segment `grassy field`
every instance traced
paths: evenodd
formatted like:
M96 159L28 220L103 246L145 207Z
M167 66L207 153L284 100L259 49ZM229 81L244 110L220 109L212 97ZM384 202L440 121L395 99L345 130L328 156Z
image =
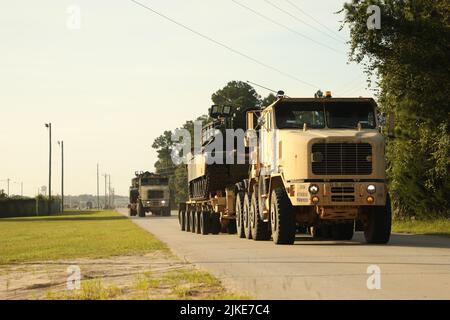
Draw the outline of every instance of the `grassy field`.
M450 236L450 219L435 219L431 220L393 220L392 229L393 232L404 233L418 234L429 235L433 235Z
M151 235L137 227L125 217L114 211L67 212L63 215L53 216L14 218L0 219L0 264L27 262L41 260L69 259L74 258L101 258L116 255L141 253L156 250L168 250L163 244Z
M23 292L27 299L75 299L79 300L116 299L248 299L249 297L227 291L218 280L206 272L197 270L191 265L175 257L166 246L149 233L141 229L124 216L114 211L87 211L83 212L69 212L59 215L49 216L0 219L0 284L7 283L4 299L14 297L18 291ZM67 276L67 265L56 262L61 259L75 261L83 259L83 276L80 290L67 290L58 287L58 283L65 283ZM27 263L27 268L23 269L23 263ZM14 287L11 294L8 287ZM32 291L35 285L38 291ZM37 266L32 263L38 261Z

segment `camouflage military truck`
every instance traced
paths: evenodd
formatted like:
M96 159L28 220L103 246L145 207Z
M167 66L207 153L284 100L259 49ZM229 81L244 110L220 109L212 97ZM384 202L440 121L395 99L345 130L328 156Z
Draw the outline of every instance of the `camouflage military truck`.
M167 178L157 174L147 172L135 172L135 176L132 180L130 188L129 199L129 215L134 216L145 217L146 213L150 212L155 215L168 216L170 215L170 192Z

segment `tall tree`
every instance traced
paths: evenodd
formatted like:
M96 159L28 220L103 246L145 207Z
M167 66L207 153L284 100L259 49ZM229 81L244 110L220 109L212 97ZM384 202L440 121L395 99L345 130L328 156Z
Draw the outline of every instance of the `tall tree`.
M349 25L351 33L351 60L364 64L367 73L377 75L380 89L379 100L382 111L394 113L396 121L396 137L388 140L387 152L388 160L388 174L397 214L404 216L412 215L425 216L432 214L438 214L450 217L450 105L449 101L450 89L450 7L447 0L376 0L364 1L355 0L343 6L346 14L345 23ZM381 28L370 30L367 25L369 5L377 5L381 10Z

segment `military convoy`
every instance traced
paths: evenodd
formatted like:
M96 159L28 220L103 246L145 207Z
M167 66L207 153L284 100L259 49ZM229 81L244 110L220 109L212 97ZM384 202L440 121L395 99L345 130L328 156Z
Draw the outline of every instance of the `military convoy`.
M188 167L189 201L180 204L178 216L181 230L204 234L221 232L236 233L241 238L260 240L272 240L277 244L293 244L298 231L308 232L317 239L350 240L355 231L364 231L366 242L383 244L389 241L391 230L391 205L385 179L385 147L377 117L377 105L372 98L332 98L329 91L324 95L320 92L313 98L288 98L281 91L277 100L269 106L249 108L230 106L211 106L210 117L214 120L202 129L202 150L191 157ZM225 145L222 153L207 148L216 141L218 134L224 134L227 129L245 129L245 135L232 137L237 144L234 150L226 150ZM230 157L234 160L245 159L240 164L224 161ZM244 144L244 149L238 147L240 141ZM213 157L217 163L210 162Z
M150 212L155 215L166 216L170 216L170 192L167 178L158 174L147 172L135 172L135 177L132 179L129 194L129 215L134 216L145 217L146 213Z

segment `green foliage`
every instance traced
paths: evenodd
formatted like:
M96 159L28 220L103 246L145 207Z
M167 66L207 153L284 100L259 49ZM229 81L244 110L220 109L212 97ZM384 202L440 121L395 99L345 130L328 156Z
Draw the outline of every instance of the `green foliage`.
M379 99L381 110L395 115L396 122L395 126L396 138L388 138L387 151L390 186L397 216L429 216L431 212L450 217L450 105L449 101L450 87L449 81L450 69L450 7L447 0L380 0L362 1L355 0L344 5L346 16L345 21L351 28L351 60L364 64L367 73L379 77L377 84L380 88ZM367 25L368 14L367 9L370 4L378 5L382 12L380 30L368 30Z

